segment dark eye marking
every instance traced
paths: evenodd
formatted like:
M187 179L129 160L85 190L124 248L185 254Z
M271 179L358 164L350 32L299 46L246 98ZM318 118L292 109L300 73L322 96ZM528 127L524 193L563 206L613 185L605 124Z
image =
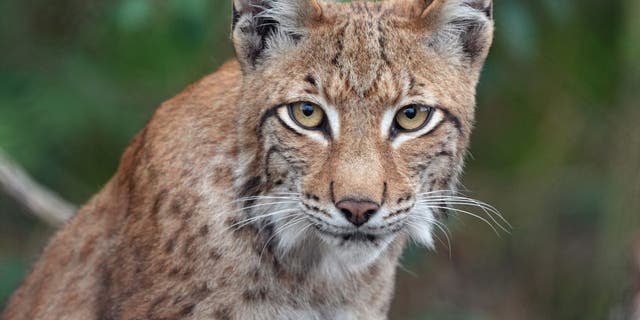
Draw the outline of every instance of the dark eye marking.
M302 134L297 131L293 128L291 127L279 117L277 115L277 110L282 106L277 106L269 109L262 114L259 124L257 128L257 133L260 135L262 132L262 130L266 121L275 116L275 117L280 123L282 125L293 133L298 136L302 136Z
M279 117L276 117L276 118L280 123L283 126L287 129L289 130L293 133L298 136L303 136L303 135L290 126Z
M448 110L444 108L439 109L444 113L444 120L452 123L457 130L462 136L463 134L462 127L462 123L458 117L454 115Z
M311 84L312 86L317 87L317 80L310 74L305 77L305 81Z
M279 107L280 106L275 106L265 111L261 116L257 130L259 134L264 126L264 125L268 119L276 115L277 110Z

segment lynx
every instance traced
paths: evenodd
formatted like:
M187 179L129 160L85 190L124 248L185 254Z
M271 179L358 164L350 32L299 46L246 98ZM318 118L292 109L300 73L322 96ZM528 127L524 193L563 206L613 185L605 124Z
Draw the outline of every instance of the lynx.
M237 58L160 106L126 151L116 174L55 236L4 312L5 320L50 319L386 319L394 290L395 270L404 245L411 240L432 248L434 231L453 200L474 120L476 86L492 40L493 28L491 0L392 0L380 2L331 3L314 0L233 0L232 36Z

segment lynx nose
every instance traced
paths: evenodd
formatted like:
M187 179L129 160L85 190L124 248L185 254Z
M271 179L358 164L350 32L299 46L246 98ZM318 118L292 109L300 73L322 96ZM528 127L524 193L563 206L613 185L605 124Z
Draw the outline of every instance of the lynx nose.
M373 202L367 201L359 201L345 200L337 203L336 206L343 214L345 218L357 227L358 227L364 224L380 209L379 205Z

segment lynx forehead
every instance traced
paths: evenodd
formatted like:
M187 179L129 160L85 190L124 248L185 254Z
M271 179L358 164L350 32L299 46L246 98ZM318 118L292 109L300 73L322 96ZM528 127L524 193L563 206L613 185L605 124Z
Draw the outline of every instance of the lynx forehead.
M4 314L6 320L32 319L385 319L390 306L396 263L407 239L432 247L432 232L451 202L477 203L453 196L474 121L475 88L493 37L492 7L490 0L392 0L380 2L331 3L314 0L233 0L232 35L238 58L162 105L127 150L116 175L51 241L39 262L11 300Z

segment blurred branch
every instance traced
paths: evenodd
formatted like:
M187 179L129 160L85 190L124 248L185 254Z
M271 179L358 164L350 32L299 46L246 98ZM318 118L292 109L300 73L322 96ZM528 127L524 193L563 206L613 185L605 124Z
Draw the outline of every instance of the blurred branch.
M73 216L76 210L75 206L62 199L54 193L36 182L19 166L7 158L4 153L0 150L0 189L7 194L15 199L27 209L35 216L49 224L56 227L60 226Z
M628 319L635 320L640 319L640 235L636 237L633 254L634 258L634 274L636 283L634 285L634 297L631 304L631 317Z

